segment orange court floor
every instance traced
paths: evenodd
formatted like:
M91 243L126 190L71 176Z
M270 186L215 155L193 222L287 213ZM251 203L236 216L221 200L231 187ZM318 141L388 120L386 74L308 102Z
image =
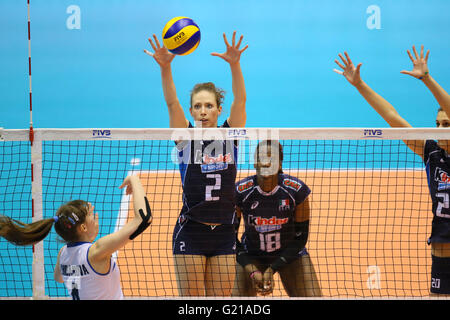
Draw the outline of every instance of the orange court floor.
M314 266L324 297L352 298L369 297L419 297L428 296L431 255L427 240L430 232L432 213L424 170L405 170L401 171L381 170L355 170L351 171L335 170L307 170L286 172L301 179L312 189L311 200L310 232L307 248ZM178 297L172 254L172 232L181 208L182 187L179 173L174 171L139 172L139 174L148 194L153 216L152 225L138 238L131 242L118 253L117 259L121 272L124 295L130 297ZM275 274L275 287L272 297L287 297L280 281ZM128 202L128 219L133 216L132 202ZM245 177L239 173L237 180Z

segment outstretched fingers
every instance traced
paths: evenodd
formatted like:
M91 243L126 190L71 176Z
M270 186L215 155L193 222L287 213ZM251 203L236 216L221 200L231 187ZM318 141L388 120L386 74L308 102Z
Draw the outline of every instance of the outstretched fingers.
M421 46L420 55L418 55L417 51L414 45L412 47L415 58L413 56L410 50L407 50L407 53L411 61L414 63L418 60L420 59L424 59L427 63L430 51L428 49L424 57L424 47L423 45Z
M148 55L152 57L153 57L153 53L152 53L146 49L142 50Z
M341 68L344 70L346 69L346 66L342 65L337 59L335 59L335 63Z
M153 33L153 37L155 41L157 48L160 49L161 47L158 39L156 35L154 34Z
M413 44L413 48L412 46L413 50L416 60L420 58L419 57L416 49L414 45Z
M148 38L148 40L154 52L155 50L156 52L157 48L155 44L154 44L151 38ZM156 36L154 35L153 35L154 37Z
M237 44L236 43L236 47L238 50L241 44L243 39L243 35L241 35Z
M338 55L346 67L348 67L349 63L343 56L340 52L339 55Z
M223 36L226 47L229 48L230 46L229 42L228 41L225 33L223 33Z
M347 59L348 63L348 65L351 65L349 66L353 65L353 63L349 56L347 52L345 51L344 53Z
M428 62L428 58L429 56L430 50L428 50L425 57L425 62Z
M407 50L407 53L410 59L414 64L415 60L412 55L410 51L411 50Z

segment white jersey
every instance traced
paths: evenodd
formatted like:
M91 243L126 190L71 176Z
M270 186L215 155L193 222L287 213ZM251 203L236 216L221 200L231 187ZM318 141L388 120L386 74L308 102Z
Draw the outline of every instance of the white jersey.
M88 242L77 242L75 243L70 243L63 247L60 254L60 270L65 284L70 296L75 300L116 300L123 299L123 295L120 282L120 272L118 266L113 258L111 258L110 267L109 271L104 274L96 272L90 264L88 258L89 250L93 243Z

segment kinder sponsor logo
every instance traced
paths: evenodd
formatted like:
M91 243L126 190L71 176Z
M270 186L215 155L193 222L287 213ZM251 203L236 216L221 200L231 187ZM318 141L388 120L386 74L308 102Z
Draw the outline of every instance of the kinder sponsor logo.
M228 153L224 155L222 154L220 154L217 156L204 155L203 158L203 164L207 164L226 163L230 163L233 161L231 153Z
M111 130L106 130L94 129L92 132L92 136L94 139L99 138L111 138Z
M366 138L381 138L383 137L383 133L381 129L364 129L363 133L363 137Z
M270 218L265 218L258 216L255 217L251 215L249 215L249 224L254 226L257 231L260 232L268 232L281 229L283 225L289 222L289 218L279 218L275 216L273 216Z
M435 179L438 183L438 189L439 191L442 190L450 189L450 178L447 172L441 169L442 168L437 168L436 170Z
M230 153L224 154L226 155L220 154L217 156L203 155L202 160L203 164L201 165L201 169L202 173L207 173L225 170L228 168L228 163L232 163L233 159Z

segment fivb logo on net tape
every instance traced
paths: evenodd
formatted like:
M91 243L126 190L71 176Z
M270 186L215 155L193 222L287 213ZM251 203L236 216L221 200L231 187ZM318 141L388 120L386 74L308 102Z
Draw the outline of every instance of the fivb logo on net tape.
M103 138L110 139L111 137L111 130L107 129L101 130L103 129L93 129L92 132L92 138L94 139Z
M242 137L243 138L247 137L247 129L229 129L227 132L227 136L230 138L238 138Z
M383 131L380 129L364 129L363 134L363 138L382 138L383 136Z
M257 128L253 129L239 128L231 128L223 130L225 128L203 128L200 121L195 128L178 129L173 131L170 139L174 141L189 141L194 142L194 163L207 164L204 162L195 160L200 159L215 159L222 154L221 160L228 160L227 154L234 155L233 143L222 143L225 141L231 142L235 140L239 140L239 149L246 152L239 152L231 161L226 161L223 163L250 164L254 164L254 159L253 155L257 145L254 141L270 140L274 140L278 141L280 137L280 133L278 129L270 128ZM183 151L177 147L173 147L171 154L171 159L174 164L189 164L191 160L190 154ZM201 141L210 141L208 147L202 148Z

